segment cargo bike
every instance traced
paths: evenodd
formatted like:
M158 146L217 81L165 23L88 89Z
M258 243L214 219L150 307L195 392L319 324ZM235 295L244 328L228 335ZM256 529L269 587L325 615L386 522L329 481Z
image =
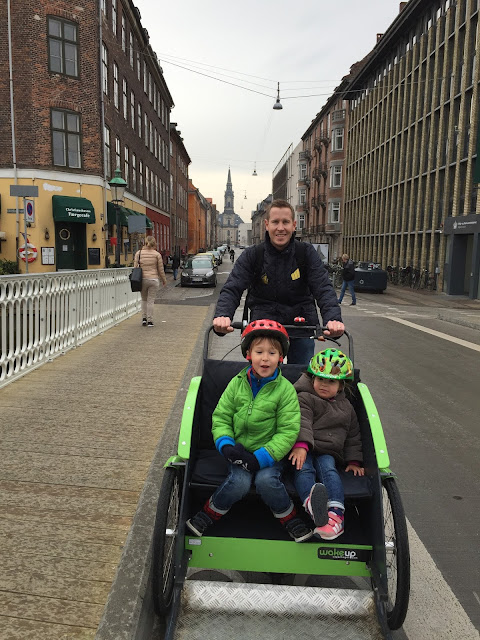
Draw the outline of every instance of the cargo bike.
M193 536L186 527L186 522L224 480L228 472L226 460L215 448L211 432L212 413L227 384L246 365L245 361L209 358L211 326L205 336L202 375L192 378L185 401L176 453L166 461L157 509L153 545L153 594L155 611L165 622L165 640L249 638L290 638L294 624L296 637L358 639L391 638L391 631L401 627L407 613L410 585L410 560L406 520L394 473L389 469L389 458L380 418L368 387L360 381L360 371L355 369L351 400L358 418L362 437L365 473L363 477L340 471L345 492L345 533L331 542L313 538L299 545L293 541L253 490L201 538ZM282 364L282 374L293 383L299 378L306 366ZM312 338L336 341L323 336L323 327L301 327L312 331ZM226 575L224 581L188 578L216 574ZM286 473L285 483L294 501L296 496L292 480ZM352 336L347 332L350 359L354 362ZM242 330L246 323L235 322L232 327ZM309 586L319 580L326 582L326 586ZM297 327L286 327L291 337Z

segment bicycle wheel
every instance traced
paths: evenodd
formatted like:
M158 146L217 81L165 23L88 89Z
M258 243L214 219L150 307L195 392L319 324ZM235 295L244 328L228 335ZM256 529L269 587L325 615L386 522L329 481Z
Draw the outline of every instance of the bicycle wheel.
M153 593L155 613L163 618L167 613L173 596L175 549L178 531L180 504L183 482L183 469L169 466L165 470L157 508L154 532L153 549Z
M405 514L398 489L394 478L388 477L382 480L383 514L386 554L386 561L388 588L387 619L389 628L393 630L400 628L405 620L409 603L410 583L410 560L408 536Z

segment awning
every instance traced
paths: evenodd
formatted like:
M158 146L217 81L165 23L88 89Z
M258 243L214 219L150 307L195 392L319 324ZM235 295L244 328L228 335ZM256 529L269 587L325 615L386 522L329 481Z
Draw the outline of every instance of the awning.
M87 223L88 224L95 223L95 212L92 204L87 198L61 196L55 195L52 198L53 217L55 221Z
M111 202L107 202L107 221L109 225L116 225L116 211L117 209L115 204ZM128 215L130 215L129 210L122 206L118 206L118 209L120 221L120 226L128 226Z
M145 219L145 224L147 229L152 229L153 225L149 218L144 214L140 212L121 206L119 206L120 225L123 226L128 227L128 215L143 216ZM109 225L116 225L116 209L114 203L110 202L107 202L107 221Z
M145 217L145 225L147 229L152 229L153 225L151 221L146 214L130 209L128 209L130 215L141 216Z

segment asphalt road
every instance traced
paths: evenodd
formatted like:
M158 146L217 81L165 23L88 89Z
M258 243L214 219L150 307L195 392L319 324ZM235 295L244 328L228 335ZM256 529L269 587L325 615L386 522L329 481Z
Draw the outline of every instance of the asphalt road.
M412 587L410 608L403 630L394 634L395 639L422 640L456 638L472 639L480 637L480 476L478 469L480 454L480 374L478 348L480 344L480 331L438 320L438 307L391 303L391 297L359 293L357 307L341 305L344 320L355 341L355 365L360 368L362 381L367 384L377 405L386 436L392 470L398 475L398 482L410 527L410 540L412 559ZM232 267L228 258L218 269L218 285L216 289L195 289L175 287L161 295L171 304L213 304Z

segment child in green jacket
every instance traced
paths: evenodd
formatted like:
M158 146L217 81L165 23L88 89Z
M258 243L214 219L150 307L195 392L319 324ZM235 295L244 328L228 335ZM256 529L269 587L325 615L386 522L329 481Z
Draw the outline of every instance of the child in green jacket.
M296 392L292 384L283 377L278 365L287 354L289 345L288 333L280 323L270 320L257 320L250 323L242 333L241 347L243 355L252 363L231 380L221 397L212 417L212 432L216 448L225 456L229 464L229 474L201 510L186 523L189 529L196 535L201 536L207 528L222 517L232 506L246 495L254 481L256 491L296 542L302 542L312 537L313 532L299 517L281 479L285 457L297 439L300 427L300 410Z

